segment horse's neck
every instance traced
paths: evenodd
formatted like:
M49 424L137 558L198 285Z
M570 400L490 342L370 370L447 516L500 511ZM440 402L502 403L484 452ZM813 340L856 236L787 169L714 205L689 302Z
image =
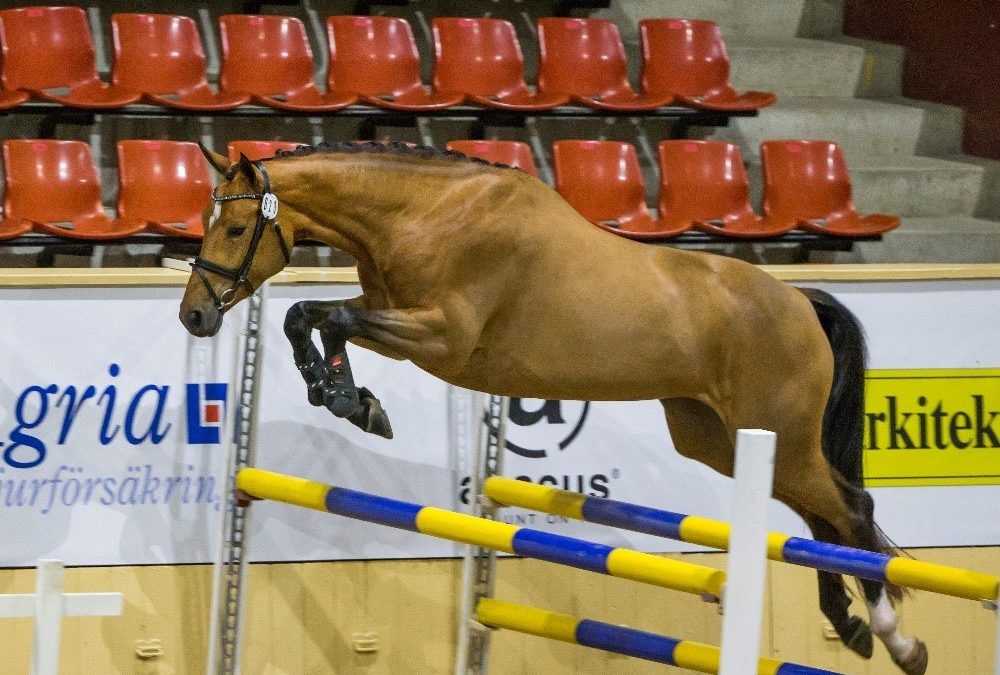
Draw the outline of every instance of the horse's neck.
M381 155L351 154L309 157L289 162L284 182L288 187L288 203L311 221L308 226L295 232L296 240L318 240L328 245L345 250L356 258L366 292L386 286L385 272L395 266L420 267L419 257L432 252L414 240L429 234L426 230L427 224L420 216L421 208L428 210L439 206L443 195L454 181L447 165L427 166L415 161ZM461 174L462 166L456 166L457 173Z

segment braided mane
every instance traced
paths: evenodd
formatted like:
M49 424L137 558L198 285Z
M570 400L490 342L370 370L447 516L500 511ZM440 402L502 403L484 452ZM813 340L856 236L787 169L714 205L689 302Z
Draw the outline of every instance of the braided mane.
M449 159L500 168L516 168L506 164L489 162L476 157L469 156L457 150L443 150L429 146L420 145L412 146L406 143L398 141L391 141L387 143L375 141L360 141L330 142L324 141L316 145L300 145L293 150L278 150L272 159L304 156L319 153L356 153L385 154L432 159Z

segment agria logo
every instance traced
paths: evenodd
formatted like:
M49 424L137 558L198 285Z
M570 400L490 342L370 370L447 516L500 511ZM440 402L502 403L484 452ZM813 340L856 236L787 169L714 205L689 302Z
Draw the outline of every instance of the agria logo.
M225 406L228 387L226 383L187 383L186 388L187 444L217 444L221 442L222 432L225 422Z
M11 415L13 424L9 428L0 430L0 464L17 469L30 469L45 462L52 446L105 446L123 442L133 446L162 444L176 427L170 418L175 415L171 387L166 384L142 383L124 386L119 384L122 367L113 362L107 369L107 375L97 382L80 384L34 384L24 387L16 397ZM187 443L196 445L220 443L225 419L225 405L228 387L227 383L196 383L186 387Z
M514 453L527 458L544 458L553 453L565 450L578 436L584 425L589 408L589 402L511 398L508 417L511 423L507 429L507 449Z

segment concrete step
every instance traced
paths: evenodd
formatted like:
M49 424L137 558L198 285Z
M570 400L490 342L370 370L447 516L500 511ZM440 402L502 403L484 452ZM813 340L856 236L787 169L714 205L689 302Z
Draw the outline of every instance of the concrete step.
M943 157L960 154L964 125L964 112L960 107L896 96L876 99L884 103L917 108L921 110L923 115L921 130L915 150L916 154L930 156Z
M609 8L593 14L611 19L616 22L625 39L636 39L638 23L641 19L659 17L708 19L719 23L725 36L736 34L791 37L798 34L805 4L817 0L613 0Z
M799 25L798 35L805 37L828 37L841 36L843 29L843 0L807 0L803 8L802 16Z
M822 38L827 41L865 50L865 57L856 92L858 96L873 98L901 97L901 87L905 54L905 49L901 46L838 35Z
M848 155L847 160L851 177L855 204L861 213L883 213L907 217L948 216L957 214L969 216L975 214L983 182L984 170L977 165L928 157L869 157L853 162ZM759 158L754 158L748 165L752 198L756 206L761 203L762 182Z
M836 254L833 259L837 262L900 263L908 262L943 263L1000 263L1000 222L959 215L940 217L909 217L904 219L900 227L884 235L881 242L856 243L853 252Z
M850 97L856 93L866 57L866 51L862 47L827 41L789 37L775 37L755 38L736 35L726 39L731 63L731 79L738 90L762 90L776 93L779 97L807 97L811 96Z
M981 157L977 157L961 154L957 154L946 157L950 160L974 165L983 170L982 186L979 200L975 212L977 217L1000 221L1000 161Z
M916 152L924 123L924 111L920 108L886 103L874 100L819 96L813 97L785 97L753 118L734 118L728 127L711 132L711 137L722 138L739 143L750 158L759 155L759 144L764 140L790 138L831 140L840 144L848 158L858 159L869 156L913 156Z

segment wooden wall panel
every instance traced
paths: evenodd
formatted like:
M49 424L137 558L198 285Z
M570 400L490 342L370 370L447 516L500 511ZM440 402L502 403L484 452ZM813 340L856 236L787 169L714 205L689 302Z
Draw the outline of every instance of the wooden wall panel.
M460 563L453 560L420 560L253 565L250 569L246 609L243 672L249 675L432 675L452 672ZM204 672L212 572L209 566L154 566L129 568L80 568L66 570L67 592L119 590L126 594L125 615L120 618L75 618L64 621L62 675L126 674L131 675L195 675ZM500 562L496 594L499 598L717 645L722 623L715 606L684 594L530 560L507 559ZM854 675L881 675L895 672L883 648L876 646L876 658L867 663L824 637L813 570L769 562L763 654ZM992 614L972 602L918 592L904 603L901 614L904 628L929 644L932 673L992 674L995 624ZM542 673L549 675L650 674L664 672L660 666L584 648L507 632L496 632L490 668L495 675ZM29 620L4 620L0 632L0 673L27 673L31 628ZM919 550L920 559L987 571L1000 572L1000 548ZM32 592L34 580L33 570L0 570L0 593ZM136 640L161 640L164 656L144 661L135 655ZM722 553L673 556L720 568L726 563ZM355 652L353 640L371 633L376 635L378 650L369 654ZM856 601L856 611L864 615L864 607Z

